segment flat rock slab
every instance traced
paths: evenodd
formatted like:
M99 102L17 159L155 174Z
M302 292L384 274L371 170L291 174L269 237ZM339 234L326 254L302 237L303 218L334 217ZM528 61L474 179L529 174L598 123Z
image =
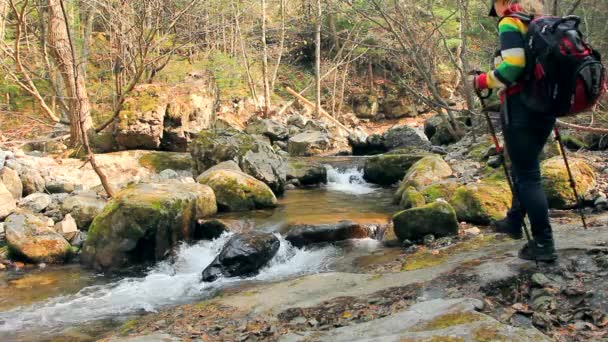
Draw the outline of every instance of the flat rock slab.
M419 303L406 310L387 317L356 325L344 327L324 332L311 332L287 335L280 339L281 342L318 341L344 342L359 341L397 342L410 341L529 341L552 341L537 330L516 328L502 324L489 316L475 311L483 305L479 300L465 298L448 300L440 299Z

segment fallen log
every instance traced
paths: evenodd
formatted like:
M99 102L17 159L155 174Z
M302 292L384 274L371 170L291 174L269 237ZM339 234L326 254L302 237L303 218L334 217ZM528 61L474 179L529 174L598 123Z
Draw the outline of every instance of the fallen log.
M600 128L584 126L569 123L559 120L557 120L557 124L562 127L574 129L574 130L590 132L602 134L608 134L608 129L604 128Z

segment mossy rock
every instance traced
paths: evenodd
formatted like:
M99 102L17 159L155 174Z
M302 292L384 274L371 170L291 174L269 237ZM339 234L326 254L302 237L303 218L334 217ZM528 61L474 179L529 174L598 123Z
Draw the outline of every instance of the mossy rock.
M560 209L568 209L576 206L577 202L570 184L568 173L563 158L559 157L554 157L542 163L541 167L541 171L543 175L543 185L551 208ZM596 187L597 183L597 177L596 173L584 160L577 158L570 158L569 163L574 178L576 182L577 190L580 196L584 196Z
M460 221L464 221L476 224L489 224L494 220L498 220L504 218L511 204L512 196L508 183L504 181L494 181L487 180L477 183L471 183L465 186L459 187L449 201L455 209L457 216Z
M461 185L453 181L442 181L428 186L421 190L421 193L424 197L428 204L436 201L437 199L441 199L448 200L452 197L454 193Z
M217 206L215 196L211 188L201 184L167 183L139 184L128 187L119 192L105 207L102 213L93 220L83 249L82 260L85 264L99 270L116 270L134 263L157 261L163 258L168 251L182 241L187 241L192 238L198 220L217 213Z
M410 187L403 191L400 203L400 208L407 210L408 209L420 207L425 205L426 203L424 196L413 187Z
M408 171L404 177L397 192L396 196L401 198L404 191L409 187L413 187L419 190L425 187L442 180L451 176L453 172L450 166L438 155L431 155L423 158L416 162Z
M190 171L194 169L194 163L192 157L188 153L165 152L151 152L143 154L139 160L139 164L157 173L159 173L164 170L169 169L176 171L184 170L185 171Z
M277 207L277 200L271 189L264 183L244 173L235 170L217 169L203 174L197 178L197 182L210 186L215 193L218 206L222 211L242 211Z
M402 180L408 171L416 162L429 155L429 153L423 151L412 149L406 149L404 150L397 150L384 154L371 157L366 161L364 169L364 178L369 182L386 186L392 185Z
M494 151L495 147L491 140L483 141L476 144L472 146L468 154L468 158L472 159L476 161L481 162L487 160L490 154L490 151Z
M432 234L438 237L453 235L457 234L459 226L455 211L450 204L445 201L439 200L436 202L420 207L402 211L394 215L393 220L395 233L401 242L406 239L411 240L417 240L422 239L425 235Z

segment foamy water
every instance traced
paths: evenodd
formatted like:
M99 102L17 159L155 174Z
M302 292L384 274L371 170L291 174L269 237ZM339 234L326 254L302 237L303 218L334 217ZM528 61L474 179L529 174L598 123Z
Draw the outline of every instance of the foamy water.
M363 171L355 167L349 168L344 170L340 170L330 165L326 165L328 180L327 189L333 191L337 191L349 194L358 195L363 195L373 193L377 191L377 187L365 181L363 177Z
M53 328L91 321L121 316L141 311L153 312L165 306L187 303L210 296L214 291L232 283L244 281L238 278L220 279L212 283L201 283L201 271L210 264L230 237L229 233L214 241L207 241L192 245L183 245L173 262L161 262L151 269L143 278L127 278L114 283L87 287L73 295L59 297L27 307L18 308L10 311L0 313L0 332L8 332L32 328ZM337 253L337 249L333 247L309 250L297 249L277 234L282 244L276 255L258 275L247 280L278 280L298 275L316 273L325 270L330 261Z

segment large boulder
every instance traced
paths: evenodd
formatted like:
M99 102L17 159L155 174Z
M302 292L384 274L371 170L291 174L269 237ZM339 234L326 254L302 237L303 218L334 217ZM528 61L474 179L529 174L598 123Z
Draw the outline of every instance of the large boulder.
M295 180L300 186L312 186L322 184L326 184L328 180L327 177L327 169L320 163L302 159L293 159L289 161L287 175L287 180L291 181Z
M446 181L441 181L428 186L421 190L421 193L424 197L428 204L436 201L438 199L443 199L447 201L452 197L454 193L461 185L455 181L445 180Z
M52 229L52 220L23 211L14 214L8 217L5 222L5 230L7 243L11 251L15 254L24 258L28 261L39 263L63 263L69 255L70 251L70 245L66 239Z
M460 221L464 221L476 224L490 224L492 221L504 218L511 204L512 196L508 183L505 181L491 181L487 180L479 183L470 183L457 189L449 201L455 209L457 216Z
M291 156L311 156L319 154L329 150L330 146L330 141L328 136L326 133L319 131L307 131L294 136L289 139L288 146L288 151Z
M35 169L26 169L19 173L22 184L23 192L23 196L27 196L31 194L40 192L44 192L46 186L46 182L40 173L40 172Z
M402 180L405 175L412 166L417 162L428 155L428 152L412 149L408 149L406 150L396 150L385 154L374 156L366 160L364 168L364 178L369 182L386 186L394 184Z
M450 129L451 127L444 114L436 114L425 121L424 132L427 137L433 145L445 145L449 144L454 143L460 140L461 136L455 136L452 134ZM456 120L456 125L457 123L459 129L464 132L466 128L465 123L463 118L458 117Z
M439 200L435 202L421 207L405 210L395 214L393 218L394 230L400 241L406 240L420 240L426 235L431 234L437 237L443 237L457 234L459 226L455 211L446 201Z
M236 170L220 169L216 169L204 173L197 178L197 182L207 185L212 188L215 194L219 210L225 211L244 211L249 210L271 208L277 206L277 200L271 189L264 183L242 172Z
M267 264L274 256L278 252L280 245L279 239L273 234L256 231L246 232L247 233L236 234L230 238L220 253L214 260L202 273L202 280L206 282L211 282L220 277L244 277L256 275L261 267Z
M2 220L14 212L17 207L16 205L16 201L13 196L6 187L3 182L0 181L0 220Z
M122 189L106 206L101 214L96 217L90 227L89 232L83 251L82 260L86 265L103 270L114 270L132 263L161 260L168 251L182 241L191 239L194 234L197 221L217 212L216 200L212 189L205 185L193 183L166 183L148 184L143 183Z
M418 115L418 109L415 103L412 103L410 99L405 96L400 95L398 96L389 96L389 98L383 101L380 106L380 112L385 115L386 119L396 119L404 117L414 117Z
M351 99L353 110L356 117L362 119L375 119L379 112L379 107L378 98L375 96L363 94L355 95Z
M271 142L280 141L286 141L289 137L289 131L287 127L280 122L274 120L268 119L259 119L248 123L245 132L249 134L256 135L263 135L269 138Z
M43 211L52 204L52 199L50 195L43 193L35 193L22 198L19 204L20 206L26 208L32 212L39 213Z
M61 210L64 215L70 214L76 222L79 229L87 231L94 218L102 212L107 202L103 199L99 198L95 193L85 193L66 198L61 205Z
M164 132L164 125L167 103L167 99L160 85L152 84L141 85L135 89L125 102L119 115L115 130L115 139L121 149L156 149L160 147Z
M15 200L21 199L23 192L23 185L18 173L14 170L8 167L5 167L0 170L0 181L4 183L4 184Z
M358 223L347 221L343 221L336 224L310 225L298 225L290 227L287 236L284 238L296 247L303 247L311 244L328 242L329 243L353 239L358 239L369 238L372 234L371 229Z
M420 207L426 205L426 200L424 196L417 190L413 187L408 187L401 193L401 197L399 203L400 208L405 210Z
M191 145L191 153L195 163L197 172L201 173L214 166L222 162L231 160L237 163L244 172L267 184L275 193L280 194L284 191L284 187L286 183L287 164L284 158L277 154L270 145L256 140L250 135L234 130L229 129L220 131L209 131L201 132L198 137Z
M383 138L383 144L389 151L400 148L416 148L429 150L431 148L431 144L422 131L421 133L417 129L407 126L397 126L384 133Z
M419 160L410 168L404 177L397 192L397 196L399 199L406 188L413 187L416 189L420 190L427 186L428 186L445 179L451 176L453 172L450 166L438 155L430 155Z
M576 206L577 202L570 184L568 173L563 158L559 157L554 157L543 162L541 166L541 171L543 175L543 185L551 208L560 209L567 209ZM572 174L576 182L577 189L579 196L584 196L596 187L597 183L597 176L595 172L584 160L577 158L570 158L569 162Z

